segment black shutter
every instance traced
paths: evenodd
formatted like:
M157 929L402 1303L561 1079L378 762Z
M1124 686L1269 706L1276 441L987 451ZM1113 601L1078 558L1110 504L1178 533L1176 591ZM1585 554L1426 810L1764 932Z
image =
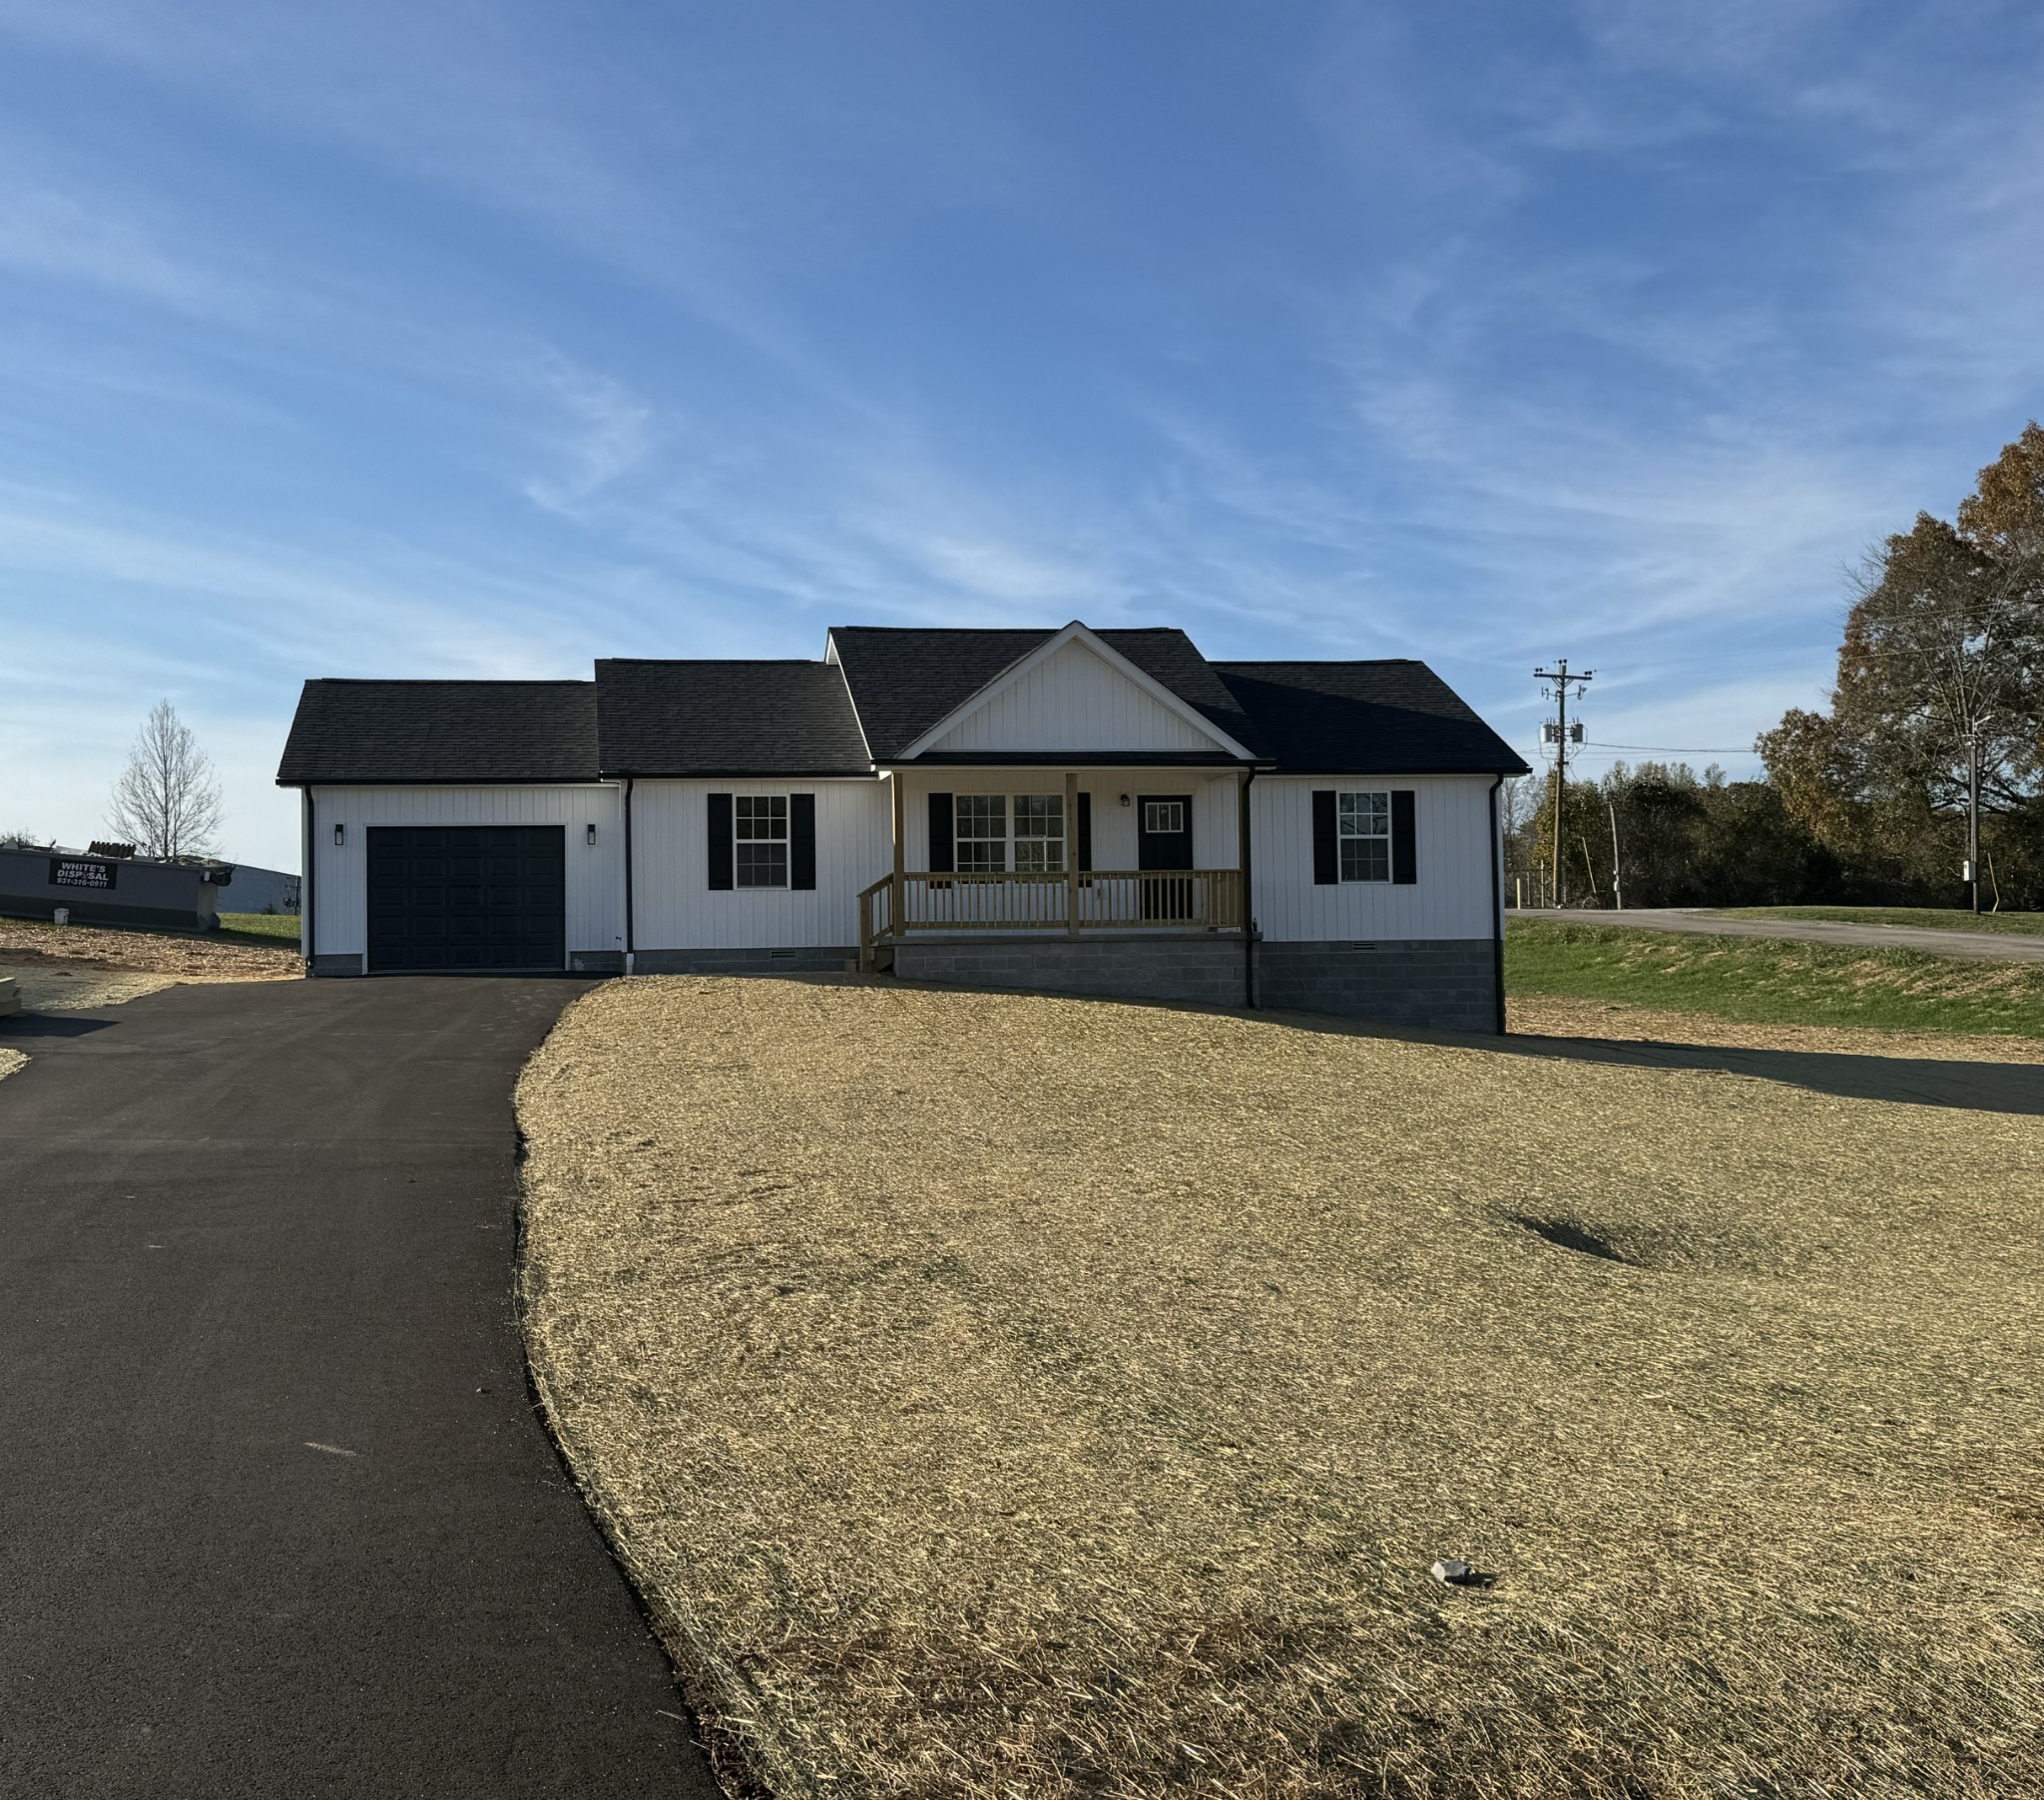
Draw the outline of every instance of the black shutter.
M933 792L928 795L928 869L933 872L953 872L954 866L953 795L949 792Z
M1394 884L1416 884L1415 790L1392 790L1390 794L1392 880Z
M1336 796L1334 790L1311 790L1313 881L1317 885L1337 884L1339 880L1339 866L1336 833Z
M712 890L729 890L734 888L734 848L733 795L728 792L713 792L708 795L708 887Z
M815 802L813 793L794 793L789 796L789 888L796 890L813 890L816 885L815 831Z
M1093 868L1092 833L1092 796L1090 791L1081 791L1078 795L1077 832L1077 869L1083 872L1091 872Z

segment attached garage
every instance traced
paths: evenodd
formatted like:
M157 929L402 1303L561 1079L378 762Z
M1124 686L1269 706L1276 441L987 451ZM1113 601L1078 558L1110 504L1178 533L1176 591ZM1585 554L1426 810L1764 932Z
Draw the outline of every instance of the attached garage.
M278 777L302 788L306 873L301 904L310 969L318 975L615 972L624 968L623 817L619 784L599 776L594 683L567 681L308 681Z
M565 832L562 826L495 825L491 826L371 826L366 833L367 972L372 973L558 971L566 966Z

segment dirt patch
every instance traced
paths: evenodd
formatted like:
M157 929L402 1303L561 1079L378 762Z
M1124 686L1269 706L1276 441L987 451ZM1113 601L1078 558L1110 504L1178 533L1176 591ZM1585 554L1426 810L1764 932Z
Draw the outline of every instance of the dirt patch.
M121 1004L181 983L298 979L303 967L294 949L228 943L209 937L0 919L0 974L16 980L25 1010L35 1012L78 1010Z
M82 925L63 926L37 921L0 919L0 973L20 974L24 969L51 963L76 968L86 965L108 965L125 970L191 979L262 980L298 978L303 966L293 946L269 947L224 942L216 938Z
M212 977L196 978L142 972L100 963L70 963L47 959L8 961L0 958L0 972L14 978L25 1012L44 1012L81 1010L121 1004L193 979L220 979Z
M1802 1025L1743 1023L1706 1014L1573 999L1511 996L1508 1003L1508 1028L1515 1034L1791 1051L1938 1061L1972 1061L2044 1064L2044 1040L2003 1034L1921 1033Z
M4 1047L0 1047L0 1079L4 1079L26 1066L28 1059L24 1054Z
M1971 1795L2044 1789L2044 1543L2033 1502L2044 1417L2032 1365L2044 1263L2044 1136L2029 1119L1852 1101L1716 1073L1625 1068L1190 1011L858 983L666 979L611 984L578 1001L520 1082L529 1158L524 1312L538 1388L576 1470L680 1661L697 1707L745 1774L782 1796L1240 1796L1244 1800L1477 1796ZM1514 1218L1583 1228L1616 1254L1586 1254ZM1428 1570L1460 1558L1490 1585L1444 1586Z

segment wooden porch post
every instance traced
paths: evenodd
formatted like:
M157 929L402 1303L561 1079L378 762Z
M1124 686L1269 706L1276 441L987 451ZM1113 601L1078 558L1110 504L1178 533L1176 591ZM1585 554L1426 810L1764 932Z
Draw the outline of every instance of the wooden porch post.
M903 936L905 919L905 805L901 770L897 768L890 773L892 829L892 884L890 930L898 941Z
M1078 832L1078 773L1068 769L1065 778L1064 819L1066 891L1068 934L1076 937L1080 929L1079 910Z

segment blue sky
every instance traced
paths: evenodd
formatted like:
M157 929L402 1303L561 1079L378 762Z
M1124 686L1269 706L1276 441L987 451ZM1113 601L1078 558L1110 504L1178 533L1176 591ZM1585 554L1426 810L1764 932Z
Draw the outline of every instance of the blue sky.
M1824 689L1842 609L1841 566L1921 506L1948 512L1997 448L2044 408L2044 9L1732 0L1555 5L930 4L113 3L0 0L0 826L90 836L137 722L170 694L227 778L230 854L294 868L294 801L269 784L298 681L307 675L583 675L595 655L817 655L830 623L1182 623L1212 656L1423 656L1529 753L1541 707L1530 668L1560 653L1600 671L1586 712L1598 743L1732 747Z

